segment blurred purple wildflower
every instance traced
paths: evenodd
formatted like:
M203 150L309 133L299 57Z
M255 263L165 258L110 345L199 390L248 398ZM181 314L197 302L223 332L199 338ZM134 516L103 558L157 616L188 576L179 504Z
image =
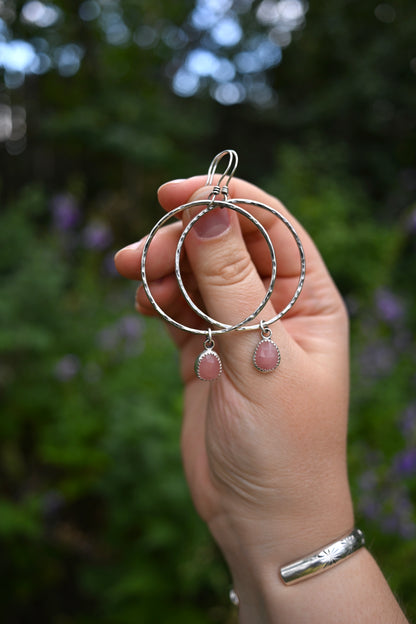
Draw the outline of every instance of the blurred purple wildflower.
M54 196L51 201L51 207L53 218L53 222L56 229L60 231L67 231L73 229L79 224L81 216L78 204L75 198L70 193L62 193Z
M141 320L137 316L133 315L126 315L120 319L118 324L120 333L121 336L127 339L136 339L140 337L142 333L143 328L143 324Z
M416 534L416 526L414 520L414 510L412 502L410 500L408 489L402 484L400 484L396 481L391 484L391 493L386 505L388 508L382 521L382 528L387 533L397 534L406 539L413 538Z
M400 418L400 428L402 433L405 438L408 438L416 433L416 401L408 405L403 412Z
M125 355L136 355L141 349L141 343L140 339L143 331L143 323L137 316L131 315L127 315L122 317L114 324L105 328L98 332L97 337L97 341L100 348L105 351L119 351Z
M360 511L364 516L373 520L377 519L381 513L381 503L375 495L378 485L378 477L376 473L373 469L368 469L359 476L358 484L360 491L360 497L358 503L358 507Z
M375 300L376 308L379 318L387 323L395 323L399 321L403 318L405 310L403 300L386 288L379 288L375 294Z
M112 242L113 238L110 228L103 222L97 221L93 221L84 228L83 233L83 241L86 248L99 251L107 249Z
M378 477L376 473L373 469L368 469L360 475L359 480L359 486L361 490L366 491L370 491L374 490L377 486L378 481Z
M118 341L118 334L116 326L111 326L103 329L98 332L97 337L97 342L99 347L104 351L109 351L113 350L117 347Z
M396 363L397 358L394 350L390 344L381 340L378 340L364 347L360 356L360 365L363 376L369 378L374 378L381 377L390 373Z
M409 476L416 475L416 448L409 448L404 450L403 450L396 455L393 466L396 473L400 476Z
M413 345L414 339L413 334L407 328L401 327L395 333L392 339L392 342L396 350L403 352L409 349L409 347L413 350Z
M359 480L359 494L357 507L364 516L377 524L382 531L386 533L399 535L407 540L416 536L416 525L414 519L414 509L407 486L399 477L393 466L382 477L373 468L366 471Z
M115 251L106 254L103 260L103 269L105 273L111 277L120 277L120 276L115 266L114 259Z
M65 354L56 364L54 370L54 375L59 381L64 382L68 382L79 372L80 368L80 363L79 359L76 355L72 354Z

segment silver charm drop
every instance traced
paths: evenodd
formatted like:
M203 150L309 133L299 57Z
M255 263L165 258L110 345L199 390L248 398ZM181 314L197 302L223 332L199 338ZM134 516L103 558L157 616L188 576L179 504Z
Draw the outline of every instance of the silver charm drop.
M209 328L207 338L204 342L204 350L197 358L194 366L195 372L198 378L203 381L213 381L221 375L222 371L222 363L220 357L214 350L215 343L212 338L211 331Z
M279 366L281 358L279 349L275 343L271 339L272 331L264 324L264 320L260 322L261 330L261 339L257 345L253 355L253 363L255 367L259 372L266 373L271 372Z

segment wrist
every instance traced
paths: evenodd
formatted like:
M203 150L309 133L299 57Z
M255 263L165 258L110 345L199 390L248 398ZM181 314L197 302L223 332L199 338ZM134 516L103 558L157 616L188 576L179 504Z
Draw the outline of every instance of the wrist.
M268 512L261 515L246 509L217 515L208 525L229 566L234 588L238 596L243 596L246 612L250 612L249 604L253 609L253 613L259 613L266 605L270 587L285 589L279 573L281 567L312 552L346 535L354 527L354 518L352 502L347 482L339 488L336 496L322 491L315 502L305 500L304 504L285 506L276 514Z

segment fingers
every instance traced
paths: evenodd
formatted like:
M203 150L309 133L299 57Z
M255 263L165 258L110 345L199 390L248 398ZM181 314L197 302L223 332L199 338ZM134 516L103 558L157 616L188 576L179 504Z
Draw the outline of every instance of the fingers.
M176 222L163 227L159 230L149 249L147 267L149 282L159 280L168 275L174 271L174 260L176 247L183 228L182 223ZM145 242L145 237L143 239L120 250L115 256L114 261L118 272L123 276L129 279L140 280L140 266L142 253Z

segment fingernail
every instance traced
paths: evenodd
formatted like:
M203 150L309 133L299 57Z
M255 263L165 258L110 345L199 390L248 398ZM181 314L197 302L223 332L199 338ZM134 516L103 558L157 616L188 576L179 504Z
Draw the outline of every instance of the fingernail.
M230 217L228 209L218 207L207 213L197 221L193 227L193 229L197 236L202 239L207 239L216 237L222 234L228 230L230 226ZM187 215L190 221L194 215Z
M175 179L167 182L163 184L159 187L157 192L158 192L164 187L168 185L177 184L182 182L187 178L178 178L180 179Z
M134 251L138 249L140 246L141 242L139 241L134 243L133 243L123 248L116 252L114 257L116 257L121 253L128 250Z

